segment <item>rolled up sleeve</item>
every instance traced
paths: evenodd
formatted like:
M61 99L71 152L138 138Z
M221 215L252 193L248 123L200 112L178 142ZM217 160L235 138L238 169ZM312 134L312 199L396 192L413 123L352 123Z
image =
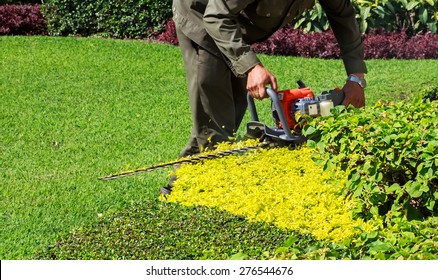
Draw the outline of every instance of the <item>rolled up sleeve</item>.
M350 0L319 0L320 4L324 8L332 29L340 47L342 57L347 74L354 73L366 73L367 70L364 59L364 46L359 27L355 17L355 11Z
M254 66L260 62L256 55L251 49L251 45L243 40L242 33L237 18L240 12L251 3L255 0L215 0L208 2L203 18L204 26L208 34L212 37L220 51L229 61L237 74L243 75Z

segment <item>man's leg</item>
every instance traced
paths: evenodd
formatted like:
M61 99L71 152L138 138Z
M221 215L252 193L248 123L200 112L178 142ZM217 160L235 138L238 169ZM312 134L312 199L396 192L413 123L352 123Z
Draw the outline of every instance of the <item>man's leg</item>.
M246 99L246 78L239 78L234 75L222 57L215 56L201 47L197 45L187 37L177 28L179 43L184 62L186 74L193 125L189 141L185 148L180 153L180 157L196 154L206 149L211 149L218 143L232 140L242 120L245 113L247 104ZM176 177L173 175L169 182L169 190Z
M239 78L235 77L222 57L217 57L194 43L182 33L177 31L185 66L193 125L190 140L185 150L183 150L182 156L186 155L186 149L190 155L192 151L199 152L209 148L213 148L215 144L225 141L229 141L235 134L245 113L246 107L246 78ZM197 147L200 151L195 151Z

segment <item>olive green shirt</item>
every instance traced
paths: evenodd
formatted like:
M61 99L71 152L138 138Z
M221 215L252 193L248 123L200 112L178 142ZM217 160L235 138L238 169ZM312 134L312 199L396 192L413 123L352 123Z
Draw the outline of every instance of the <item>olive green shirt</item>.
M219 56L223 55L230 67L236 75L243 75L254 66L259 63L257 56L251 49L251 44L265 40L280 28L288 24L295 18L314 6L316 0L174 0L173 6L174 20L177 26L183 33L197 44L214 54ZM319 0L328 18L333 31L341 49L341 54L347 73L367 73L363 55L364 53L362 39L355 15L355 11L350 0ZM296 42L302 44L307 42Z

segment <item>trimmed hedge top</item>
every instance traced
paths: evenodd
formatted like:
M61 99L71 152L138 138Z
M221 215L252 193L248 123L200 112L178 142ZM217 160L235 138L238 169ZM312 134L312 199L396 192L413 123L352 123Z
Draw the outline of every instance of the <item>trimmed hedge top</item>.
M162 27L171 16L171 0L137 0L125 1L117 0L113 1L101 0L51 0L43 4L43 13L47 19L48 23L48 30L50 35L79 35L86 36L98 34L105 37L122 38L148 38L153 34L161 30Z

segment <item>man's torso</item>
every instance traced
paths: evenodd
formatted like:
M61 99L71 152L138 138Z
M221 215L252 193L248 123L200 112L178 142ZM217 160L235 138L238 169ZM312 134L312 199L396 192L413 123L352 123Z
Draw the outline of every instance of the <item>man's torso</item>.
M247 43L251 43L263 40L273 34L276 30L290 22L306 10L314 6L316 0L255 0L248 4L240 13L236 18L241 28L243 38ZM198 36L202 37L206 35L203 26L202 17L209 0L194 0L188 1L174 0L174 14L176 13L178 17L183 17L184 19L173 18L177 21L184 24L187 20L192 22L191 28L197 31L188 32L192 34L185 34L190 37L194 36ZM229 0L227 4L232 5L240 1L238 0ZM202 38L191 38L195 41L202 41Z

